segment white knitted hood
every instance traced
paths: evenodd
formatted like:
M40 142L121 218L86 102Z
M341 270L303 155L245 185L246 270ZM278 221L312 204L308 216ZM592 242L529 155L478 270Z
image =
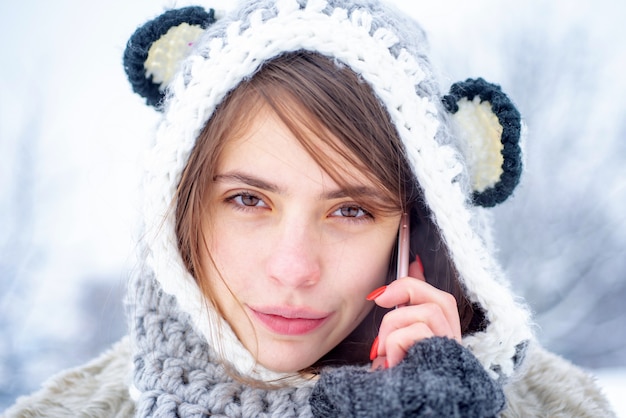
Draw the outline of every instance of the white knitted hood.
M453 134L452 117L444 105L427 58L427 47L424 34L418 25L374 0L249 0L199 31L200 37L193 36L193 45L168 85L163 107L163 118L156 135L156 144L148 160L148 174L145 186L146 262L164 293L175 297L179 309L190 316L195 331L211 343L220 340L228 361L240 372L263 379L275 379L279 376L260 367L216 312L208 312L201 291L185 268L178 251L172 203L181 175L198 136L220 102L244 79L252 76L262 63L285 52L300 50L312 51L333 58L349 67L368 83L389 114L406 149L406 153L430 211L457 270L469 300L483 309L487 325L483 331L464 337L463 343L497 379L511 375L521 359L527 342L532 338L527 311L512 295L489 246L489 233L484 210L474 205L472 182L467 176L475 169L465 151L469 148L463 136ZM149 76L156 80L156 69Z

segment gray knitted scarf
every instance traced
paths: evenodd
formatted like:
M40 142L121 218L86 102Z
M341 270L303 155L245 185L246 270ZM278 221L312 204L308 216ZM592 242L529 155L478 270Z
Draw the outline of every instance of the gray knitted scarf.
M312 416L308 401L311 391L311 387L297 388L292 387L267 390L245 385L233 379L217 359L217 355L204 338L194 331L188 314L181 312L174 297L163 292L152 274L142 274L132 279L127 300L127 310L130 321L130 330L134 340L134 387L141 393L136 402L136 417L197 417L208 416L241 417L307 417Z
M490 378L478 360L466 349L454 341L443 338L432 338L418 343L411 349L402 363L392 369L370 372L367 367L346 366L324 371L315 386L307 385L265 389L246 384L232 378L208 342L194 330L189 315L181 311L175 298L163 292L153 274L144 272L132 279L127 298L127 309L133 341L134 391L139 393L136 402L136 417L309 417L313 416L324 417L493 417L504 407L504 396L500 386Z

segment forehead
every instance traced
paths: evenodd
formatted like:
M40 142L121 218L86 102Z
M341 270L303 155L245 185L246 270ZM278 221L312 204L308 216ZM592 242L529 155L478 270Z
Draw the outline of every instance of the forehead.
M220 173L236 167L251 170L257 170L268 174L279 172L279 167L285 175L300 175L313 178L323 172L325 184L365 185L375 186L364 172L364 168L355 164L356 159L341 141L314 121L309 120L303 113L296 118L290 118L286 121L268 105L264 104L258 107L245 124L228 135L218 159L217 172Z

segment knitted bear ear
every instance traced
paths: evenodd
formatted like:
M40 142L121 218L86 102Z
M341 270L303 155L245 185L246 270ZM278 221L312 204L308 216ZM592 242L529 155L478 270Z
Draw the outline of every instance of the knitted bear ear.
M444 107L452 114L454 129L461 140L461 147L468 163L472 186L474 204L486 207L492 207L506 200L512 193L519 182L522 169L522 157L520 144L521 130L521 121L520 114L507 96L501 91L500 87L479 78L456 83L451 86L450 93L443 98Z
M158 109L163 99L165 90L183 59L187 56L193 44L207 27L215 22L214 9L206 10L198 5L179 9L169 10L138 28L128 41L124 54L123 61L125 70L134 92L145 98L147 104Z

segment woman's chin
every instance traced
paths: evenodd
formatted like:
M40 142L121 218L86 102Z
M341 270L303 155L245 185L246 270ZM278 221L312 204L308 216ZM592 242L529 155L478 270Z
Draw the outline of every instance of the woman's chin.
M267 360L259 359L259 364L266 369L275 373L288 374L296 374L309 367L313 364L316 360L309 362L303 362L301 357L300 359L294 359L293 361L289 361L289 359L271 359Z

